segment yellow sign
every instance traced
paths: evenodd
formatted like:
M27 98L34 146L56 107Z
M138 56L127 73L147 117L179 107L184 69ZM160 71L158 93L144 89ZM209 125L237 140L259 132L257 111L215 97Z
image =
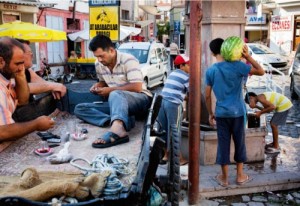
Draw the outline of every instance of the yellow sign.
M104 6L102 7L90 7L90 38L92 38L98 34L101 34L107 36L113 41L119 41L119 7L117 6Z

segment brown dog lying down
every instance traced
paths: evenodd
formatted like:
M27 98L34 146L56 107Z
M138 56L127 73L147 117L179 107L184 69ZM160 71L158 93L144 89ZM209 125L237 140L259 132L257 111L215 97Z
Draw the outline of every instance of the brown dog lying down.
M77 198L79 200L83 200L91 194L95 197L99 197L103 190L106 184L107 177L110 175L110 171L104 171L101 173L94 173L87 177L67 178L52 180L43 182L40 180L38 172L33 168L27 168L22 172L20 180L16 183L11 184L7 186L4 190L0 192L0 197L11 196L17 196L25 198L30 200L37 201L45 201L49 200L54 197L59 197L64 196Z

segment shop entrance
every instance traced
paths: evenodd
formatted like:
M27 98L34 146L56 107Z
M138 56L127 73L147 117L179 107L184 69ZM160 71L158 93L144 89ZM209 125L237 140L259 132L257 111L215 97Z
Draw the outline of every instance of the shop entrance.
M300 42L300 16L295 16L294 23L294 41L293 50L296 50L297 46Z

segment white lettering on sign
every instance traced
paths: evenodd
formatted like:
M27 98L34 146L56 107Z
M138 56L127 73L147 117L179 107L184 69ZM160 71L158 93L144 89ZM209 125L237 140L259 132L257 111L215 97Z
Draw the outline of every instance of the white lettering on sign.
M276 16L272 17L271 26L271 30L274 31L286 31L291 30L291 17L289 16L285 17Z
M117 5L118 1L116 0L91 0L90 3L90 5L94 6L99 5Z
M17 8L18 10L17 5L8 4L4 4L3 7L4 9L11 10L17 10Z
M255 14L249 14L247 15L247 19L246 23L247 25L256 24L266 24L266 14L261 14L263 15L259 17Z

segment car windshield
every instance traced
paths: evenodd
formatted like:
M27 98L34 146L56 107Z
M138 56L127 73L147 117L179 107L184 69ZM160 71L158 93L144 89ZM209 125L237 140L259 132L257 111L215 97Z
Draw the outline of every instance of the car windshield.
M275 53L271 51L268 47L257 45L249 45L249 46L253 53L258 54L272 54Z
M119 49L120 53L121 52L127 53L132 55L139 60L139 63L146 63L147 61L148 54L148 50L136 49Z

